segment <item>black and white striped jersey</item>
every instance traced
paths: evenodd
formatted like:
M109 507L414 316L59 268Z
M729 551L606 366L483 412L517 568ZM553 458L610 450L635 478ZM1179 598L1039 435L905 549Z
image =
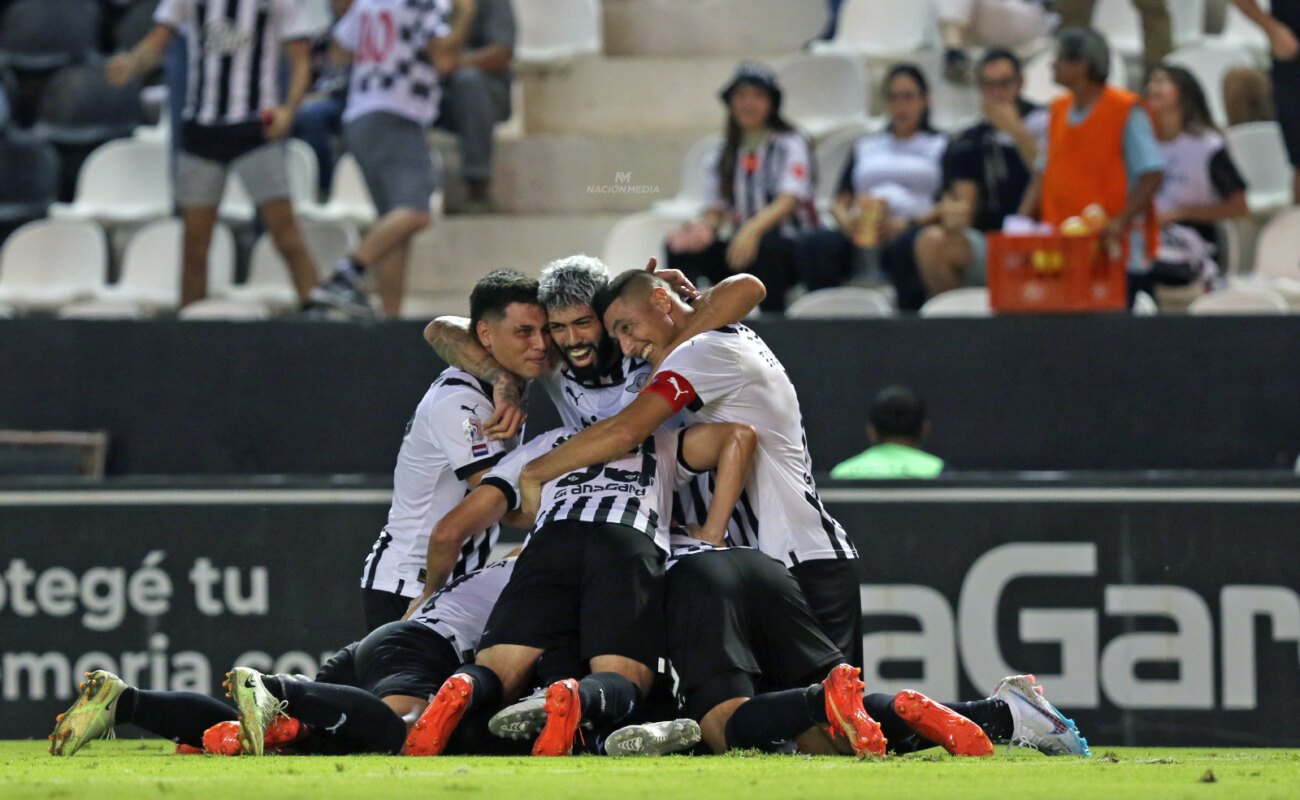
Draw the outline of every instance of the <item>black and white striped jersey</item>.
M651 538L662 551L668 553L672 492L677 484L695 474L679 461L679 446L682 429L661 429L630 453L610 462L575 470L545 484L533 533L537 535L546 525L562 520L625 525L636 529ZM556 428L525 444L505 458L483 478L483 483L495 486L504 493L511 508L518 508L518 478L525 466L577 433L576 428Z
M464 663L472 662L490 613L513 571L515 559L512 557L497 561L450 581L446 586L433 594L417 612L411 615L410 620L427 626L442 636L459 652Z
M306 39L318 34L319 15L303 12L304 0L161 0L153 20L175 30L185 37L187 48L187 90L182 118L207 126L228 125L258 121L261 110L276 107L281 101L279 70L283 41Z
M693 537L679 529L674 528L670 534L670 550L664 569L669 569L682 559L700 553L731 549L727 546L718 546Z
M429 536L434 526L471 491L467 478L495 466L518 442L518 436L507 440L489 440L482 429L494 410L491 388L468 373L453 367L440 374L418 405L408 425L399 451L394 476L394 494L387 521L364 564L362 588L391 592L407 597L417 597L423 590ZM500 532L498 524L466 540L451 577L455 578L486 565Z
M652 371L648 362L624 356L612 369L607 369L594 381L581 381L565 365L546 374L539 380L558 411L564 426L577 429L586 428L598 421L614 416L629 404L646 384Z
M679 411L684 409L690 422L730 422L751 424L759 434L754 471L733 516L732 544L753 546L789 567L808 560L857 558L857 550L839 523L826 511L816 489L796 392L784 368L757 334L740 324L696 335L665 357L645 391L662 395ZM736 541L736 517L753 529L754 539Z

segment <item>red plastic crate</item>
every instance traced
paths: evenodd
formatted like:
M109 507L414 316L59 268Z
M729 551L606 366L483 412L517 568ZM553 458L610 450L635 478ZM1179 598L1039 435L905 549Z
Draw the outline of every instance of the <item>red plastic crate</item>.
M1118 257L1113 257L1098 236L1016 235L993 233L988 235L987 281L993 310L1002 313L1064 313L1123 310L1127 308L1126 285L1128 241L1123 242Z

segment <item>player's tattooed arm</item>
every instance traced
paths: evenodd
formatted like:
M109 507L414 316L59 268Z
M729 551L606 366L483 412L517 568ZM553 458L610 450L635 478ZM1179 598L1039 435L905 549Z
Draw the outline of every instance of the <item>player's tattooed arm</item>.
M432 594L445 585L459 558L462 545L469 538L498 522L508 511L507 498L499 488L490 484L478 486L473 490L436 525L431 533L427 550L425 587L421 595L412 602L404 618L408 617L422 606Z
M697 472L710 469L716 470L716 483L705 522L696 533L698 538L719 546L723 545L730 517L752 472L757 445L757 432L752 426L738 423L712 423L693 426L682 433L681 457L687 467Z
M468 318L453 316L442 316L430 322L424 330L424 338L445 362L490 383L493 387L494 412L484 424L484 433L491 439L509 438L518 434L526 419L522 397L523 381L500 365L470 332Z

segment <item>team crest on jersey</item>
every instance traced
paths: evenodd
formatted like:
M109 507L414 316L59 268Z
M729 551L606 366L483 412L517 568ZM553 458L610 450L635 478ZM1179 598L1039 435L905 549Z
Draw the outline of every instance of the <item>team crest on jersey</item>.
M467 442L473 445L487 441L481 429L481 423L478 419L468 418L463 423L463 429Z
M631 382L626 388L626 392L636 393L640 392L645 386L650 378L649 373L642 373L635 376Z

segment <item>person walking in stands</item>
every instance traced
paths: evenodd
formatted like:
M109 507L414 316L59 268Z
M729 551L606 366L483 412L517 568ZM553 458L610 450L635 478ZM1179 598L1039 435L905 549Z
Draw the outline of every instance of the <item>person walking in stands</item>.
M783 312L787 290L794 282L794 237L816 226L812 168L808 143L780 114L782 92L774 72L763 64L742 63L720 95L728 110L724 141L705 164L705 212L702 220L686 224L667 236L668 267L682 271L695 283L703 276L714 285L735 273L746 272L756 276L767 286L767 294L760 306L761 311Z
M1140 275L1146 270L1158 244L1158 222L1152 203L1163 182L1164 158L1156 143L1151 120L1136 94L1107 84L1110 54L1105 38L1092 29L1072 28L1058 35L1059 50L1053 65L1055 81L1070 91L1053 101L1050 110L1046 151L1039 155L1036 171L1020 207L1020 215L1034 217L1041 211L1041 220L1058 226L1069 217L1080 215L1089 204L1101 204L1108 218L1101 232L1112 245L1130 234L1129 271ZM1137 282L1129 281L1130 301Z
M869 415L867 435L872 445L865 451L835 466L831 472L832 479L890 479L935 478L945 467L943 459L925 452L922 448L930 429L923 400L911 389L898 385L891 385L880 391L873 400Z
M1271 70L1273 102L1282 131L1290 163L1294 166L1300 165L1300 105L1294 101L1300 88L1300 40L1296 39L1300 27L1300 3L1280 0L1271 4L1271 13L1263 9L1257 0L1232 0L1239 10L1258 25L1268 37L1272 59ZM1294 203L1300 204L1300 169L1293 178Z
M154 14L155 27L130 51L116 55L105 65L109 82L119 86L157 66L171 37L178 32L185 37L188 59L187 86L174 171L174 194L184 225L181 306L203 299L206 292L208 252L228 171L233 169L241 178L277 248L287 264L301 302L306 306L316 279L316 267L294 217L289 190L286 137L310 82L310 20L294 0L162 0ZM288 91L282 103L279 79L282 49L291 66Z

